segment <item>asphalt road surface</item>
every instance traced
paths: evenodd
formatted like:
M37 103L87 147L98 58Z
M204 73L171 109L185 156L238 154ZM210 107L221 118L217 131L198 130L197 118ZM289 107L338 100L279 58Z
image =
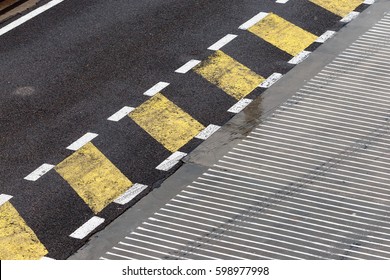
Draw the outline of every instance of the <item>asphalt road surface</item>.
M233 117L238 110L229 110L233 106L257 97L265 90L257 86L275 73L284 74L294 67L294 61L321 44L317 39L328 30L337 31L347 22L339 21L353 11L361 11L368 6L361 1L350 1L338 6L339 1L297 0L278 3L273 0L258 1L253 0L143 1L85 1L65 0L36 17L0 36L0 136L0 170L1 206L0 210L2 242L0 258L5 259L36 259L45 256L57 259L65 259L85 243L91 233L102 228L136 202L136 198L129 201L128 196L142 196L152 188L157 187L180 165L180 159L207 138L207 131L213 131ZM231 41L220 49L211 46L228 34L239 36L229 36ZM84 234L77 230L92 219L91 230ZM258 14L256 24L242 25ZM191 60L195 68L182 69Z

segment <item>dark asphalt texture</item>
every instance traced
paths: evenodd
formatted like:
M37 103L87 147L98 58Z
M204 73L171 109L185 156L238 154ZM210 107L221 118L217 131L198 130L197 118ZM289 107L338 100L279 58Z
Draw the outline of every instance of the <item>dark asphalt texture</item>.
M228 33L237 34L237 38L222 50L266 78L274 72L285 73L293 67L286 62L292 57L250 33L237 27L261 11L274 12L297 25L319 36L328 29L337 30L342 27L338 17L305 0L290 1L286 4L278 4L273 0L214 0L180 1L176 0L110 1L65 0L64 2L0 37L0 148L0 193L13 195L12 203L49 251L48 258L65 259L84 244L86 240L76 240L67 236L93 216L92 211L60 177L56 172L50 172L36 182L30 182L22 179L43 163L57 164L72 153L66 147L89 131L100 134L93 142L131 181L157 187L171 172L159 172L154 168L171 154L128 117L116 123L105 120L124 106L137 107L149 98L141 94L160 81L171 82L170 86L163 91L164 95L204 125L213 124L222 125L234 115L226 111L237 101L193 72L182 75L173 72L190 59L204 59L213 52L206 49ZM98 215L110 222L128 207L111 204ZM201 141L192 140L180 150L186 152L193 150ZM257 89L247 97L254 98L260 95L263 90Z

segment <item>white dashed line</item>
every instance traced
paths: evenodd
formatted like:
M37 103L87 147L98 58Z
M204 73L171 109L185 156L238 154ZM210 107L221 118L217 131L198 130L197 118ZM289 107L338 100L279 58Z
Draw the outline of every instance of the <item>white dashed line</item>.
M46 164L43 164L27 176L23 179L30 181L35 181L37 180L48 172L56 166L49 164L44 163Z
M198 60L191 60L184 65L175 71L177 73L184 74L188 72L190 70L196 66L200 63L202 62Z
M312 52L307 51L303 51L289 61L288 62L288 63L293 64L298 64L305 60L307 58L308 58L311 53Z
M165 160L159 165L155 168L158 170L165 171L171 170L170 169L178 163L180 163L178 162L188 154L181 152L175 152Z
M0 36L21 25L31 19L51 8L57 5L62 2L64 1L62 0L54 0L38 8L14 21L0 29Z
M268 15L268 13L262 12L261 12L255 16L240 26L239 29L246 30L248 29L257 23Z
M205 140L207 139L218 130L222 127L215 125L211 124L208 126L198 134L195 138Z
M276 3L279 3L284 4L288 2L290 0L276 0Z
M254 100L250 99L243 98L234 105L228 110L228 112L237 114L238 113L240 112L250 104L250 103Z
M366 0L362 3L364 4L371 5L375 3L375 0Z
M76 141L66 148L66 149L76 151L82 147L93 139L97 137L98 135L99 134L91 133L86 133L86 134Z
M5 203L9 201L12 197L12 196L4 194L1 194L0 197L0 206L1 206Z
M159 82L151 88L142 94L148 96L153 96L155 95L165 88L170 85L170 83L164 82Z
M344 23L348 23L355 19L360 13L358 12L354 12L356 11L349 13L347 16L340 20L340 21Z
M272 75L267 78L264 82L259 85L259 87L264 88L268 88L281 79L283 75L279 73L273 73Z
M55 261L56 259L51 258L47 257L43 257L39 260L46 261Z
M107 119L107 120L117 122L124 118L126 116L136 108L125 106L120 110Z
M237 37L237 35L229 34L224 37L208 48L210 50L216 51L220 49L224 46L229 43Z
M144 185L136 183L128 190L114 201L114 202L118 204L123 205L127 204L148 187L147 185Z
M323 43L334 36L337 33L334 31L329 30L327 31L319 37L317 39L315 42L319 43Z
M82 239L86 237L88 235L100 225L105 221L105 219L95 216L94 216L79 228L70 235L70 237L77 239Z

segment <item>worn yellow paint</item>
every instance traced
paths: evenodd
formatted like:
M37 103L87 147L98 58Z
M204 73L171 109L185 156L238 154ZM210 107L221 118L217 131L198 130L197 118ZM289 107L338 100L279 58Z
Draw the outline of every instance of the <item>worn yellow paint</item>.
M168 151L175 152L187 143L201 131L205 128L205 127L176 105L165 97L160 93L158 93L129 114L129 117L133 120L150 135L164 146Z
M70 185L76 192L88 205L96 214L103 209L110 203L127 190L133 185L131 181L122 174L92 143L88 143L56 166L55 169Z
M240 63L223 52L221 51L216 51L216 52L194 69L194 71L210 82L214 84L236 99L239 100L246 96L262 83L265 79L261 76L257 74L244 65Z
M48 252L45 247L40 241L36 235L19 214L10 202L6 202L0 206L0 260L30 260L39 259L46 255Z
M312 3L316 4L329 11L341 17L345 17L347 15L355 9L365 1L363 0L310 0Z
M266 41L291 55L295 56L304 50L315 41L319 37L295 25L272 13L270 13L263 19L248 29L251 32Z

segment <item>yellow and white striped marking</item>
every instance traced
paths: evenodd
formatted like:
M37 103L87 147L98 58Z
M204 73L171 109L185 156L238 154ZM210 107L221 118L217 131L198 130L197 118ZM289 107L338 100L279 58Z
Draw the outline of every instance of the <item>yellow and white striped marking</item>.
M346 16L364 2L364 0L311 0L309 1L329 11L341 17L345 17Z
M143 129L166 148L168 151L175 152L191 140L201 131L205 128L205 127L176 105L165 97L160 93L158 93L129 114L129 117L139 125Z
M238 100L241 99L249 94L265 80L263 77L257 74L244 65L240 63L221 51L216 51L216 52L194 69L194 71L210 82L214 84L231 96Z
M8 200L12 197L1 194L0 199L1 200L0 207L0 260L38 260L45 256L48 252L45 247L40 241L36 235L26 223L9 201Z
M134 184L127 178L91 143L88 143L78 150L55 167L55 169L70 185L77 193L88 205L94 213L98 213L119 196L130 188Z
M272 13L269 13L268 15L252 26L247 30L249 31L266 41L293 56L296 56L304 50L316 40L317 36L295 25Z

